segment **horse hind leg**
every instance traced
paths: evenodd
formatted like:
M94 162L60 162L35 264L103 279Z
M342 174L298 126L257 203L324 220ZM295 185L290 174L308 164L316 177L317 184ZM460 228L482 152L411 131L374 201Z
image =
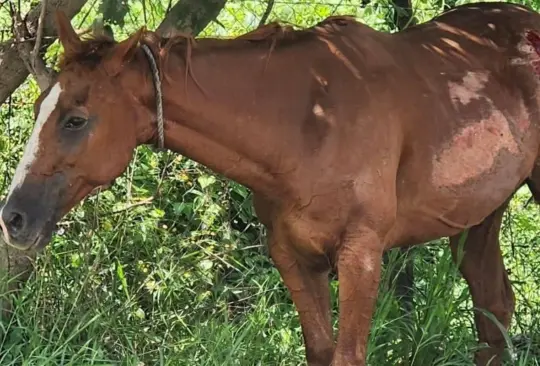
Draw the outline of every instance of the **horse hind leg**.
M463 249L463 256L459 258L459 252L460 234L450 238L452 253L455 261L462 259L459 268L469 287L473 302L475 308L486 310L495 316L505 329L509 328L515 305L515 298L505 268L499 242L499 234L503 215L509 203L509 199L481 223L469 230ZM479 341L487 343L489 347L478 351L475 358L476 366L501 366L505 343L504 337L496 324L482 313L476 311L474 317Z
M482 222L469 230L464 247L464 254L461 259L460 270L469 286L474 306L488 311L493 314L502 325L508 331L515 307L515 297L504 264L499 241L499 234L504 213L511 199L510 198ZM478 351L475 358L476 364L480 366L501 366L505 343L504 337L496 324L480 312L475 312L475 323L478 334L479 341L487 343L489 348ZM540 205L540 160L538 160L529 177L525 182L528 186L535 201ZM454 260L458 261L460 234L450 238L452 253Z

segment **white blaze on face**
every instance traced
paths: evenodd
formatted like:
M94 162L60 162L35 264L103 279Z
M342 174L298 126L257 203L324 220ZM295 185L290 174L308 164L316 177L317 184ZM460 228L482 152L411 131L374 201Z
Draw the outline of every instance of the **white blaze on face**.
M11 183L6 203L14 189L22 184L27 174L30 167L33 163L39 150L39 137L45 123L56 108L62 89L58 81L50 90L48 95L44 99L41 104L33 131L29 140L26 145L23 156L17 167L15 174Z
M39 137L45 123L56 108L62 90L60 84L56 83L50 90L48 95L44 99L39 110L37 119L30 138L26 145L24 153L22 158L18 165L11 183L9 191L5 202L7 203L13 191L23 183L29 170L35 159L39 150ZM10 244L10 239L9 234L2 217L3 206L0 212L0 226L5 240L7 244Z

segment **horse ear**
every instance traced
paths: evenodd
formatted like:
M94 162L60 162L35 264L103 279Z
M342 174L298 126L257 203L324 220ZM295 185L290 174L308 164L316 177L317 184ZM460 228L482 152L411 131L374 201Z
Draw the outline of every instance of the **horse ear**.
M134 55L138 45L140 41L145 30L144 26L136 32L127 39L121 42L115 46L110 57L109 56L107 60L104 65L107 72L110 76L114 76L118 74L122 69L125 63L129 62Z
M79 37L72 26L70 20L63 11L56 11L55 15L56 17L56 24L58 35L59 41L64 48L64 52L68 54L76 52L80 47L81 41Z

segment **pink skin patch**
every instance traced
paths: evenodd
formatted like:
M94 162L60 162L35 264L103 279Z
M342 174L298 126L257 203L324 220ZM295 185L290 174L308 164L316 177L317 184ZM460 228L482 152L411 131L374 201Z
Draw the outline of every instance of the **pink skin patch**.
M529 129L530 127L530 117L525 106L523 102L521 102L520 105L519 111L519 115L517 116L516 123L517 128L520 134L524 135Z
M524 118L520 118L517 122L517 126L519 130L521 133L525 133L528 129L530 125L530 121L528 119Z
M470 180L481 176L489 171L494 164L496 158L500 151L505 150L515 154L519 153L519 148L512 134L507 120L501 112L494 110L490 117L465 127L454 136L448 146L433 158L432 182L439 187L448 187L461 185Z

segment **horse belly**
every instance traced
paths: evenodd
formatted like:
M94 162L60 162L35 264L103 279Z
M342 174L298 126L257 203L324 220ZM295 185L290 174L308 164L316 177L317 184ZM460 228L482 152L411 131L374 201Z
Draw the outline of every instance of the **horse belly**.
M451 192L432 191L429 195L426 190L423 196L413 200L414 204L402 205L398 212L396 222L387 239L386 247L389 248L398 246L419 244L445 237L456 235L464 230L480 223L508 199L519 185L521 181L517 176L513 179L501 173L491 179L458 188Z
M416 195L405 198L399 206L395 228L388 238L387 247L418 244L459 233L466 229L479 224L508 199L523 182L532 170L537 150L529 143L514 144L509 139L506 143L499 141L490 145L490 141L483 140L483 144L475 144L478 148L469 150L451 151L446 155L442 152L433 163L433 168L430 174L414 182Z
M510 166L501 167L495 172L488 174L481 179L475 180L459 187L455 187L452 191L443 192L438 192L441 198L435 199L434 202L445 202L444 206L433 205L437 214L436 219L445 226L452 229L460 229L459 231L479 224L507 200L511 196L524 180L526 175L520 172L522 165L508 165ZM450 233L445 232L441 233L444 236L454 234L455 230L451 230Z
M468 227L479 224L513 194L517 188L531 172L538 152L538 140L535 132L525 115L517 115L513 124L497 110L493 110L491 117L469 125L453 136L450 143L433 156L431 163L432 167L427 186L431 188L436 201L448 201L441 217L464 227Z

